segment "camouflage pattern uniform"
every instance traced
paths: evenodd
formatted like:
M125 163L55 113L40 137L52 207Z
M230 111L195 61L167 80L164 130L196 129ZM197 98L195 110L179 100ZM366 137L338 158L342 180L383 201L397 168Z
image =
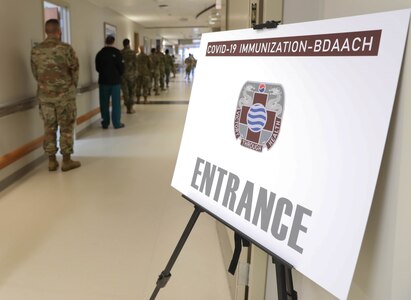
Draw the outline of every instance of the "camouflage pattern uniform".
M123 58L125 69L121 79L122 79L121 87L123 93L124 103L127 108L127 111L130 112L134 103L133 98L135 94L136 83L137 73L137 60L136 53L128 47L126 47L120 51Z
M170 73L171 73L174 67L174 63L173 59L169 54L167 50L166 49L165 60L165 76L166 86L168 89L169 83Z
M190 80L190 76L192 69L192 62L191 55L188 56L190 57L188 57L184 60L185 66L185 79Z
M159 48L157 48L157 52L156 54L158 58L159 62L159 83L161 90L166 90L164 89L165 85L164 83L165 75L165 54L161 52Z
M76 117L76 101L75 99L79 73L79 64L75 52L71 46L55 38L48 37L47 39L32 49L31 56L31 66L33 74L38 83L38 94L40 114L44 122L45 138L43 146L45 151L48 155L54 155L58 152L57 141L57 128L60 127L60 152L64 155L69 155L73 153L73 145L74 141L73 134Z
M152 85L151 83L150 88L154 87L154 89L155 95L159 95L159 85L160 67L160 63L158 57L155 52L155 51L154 47L151 51L151 54L149 55L151 67L151 79Z
M142 52L137 56L137 69L138 73L137 78L137 89L136 93L137 99L137 103L139 103L141 95L141 89L143 89L143 95L145 103L147 102L147 98L151 76L151 68L150 59L148 55Z

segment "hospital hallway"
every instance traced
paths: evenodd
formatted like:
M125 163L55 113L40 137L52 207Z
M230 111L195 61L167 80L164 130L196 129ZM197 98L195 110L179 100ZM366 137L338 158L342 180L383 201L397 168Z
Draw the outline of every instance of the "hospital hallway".
M169 90L158 96L149 98L150 104L135 105L136 114L126 114L123 106L122 120L125 124L125 128L118 130L111 128L103 131L98 120L76 137L74 159L82 162L81 168L66 172L48 172L46 160L0 193L0 300L117 300L148 299L155 288L158 276L164 269L194 209L193 205L187 201L170 185L182 135L192 82L187 82L179 75L171 81ZM156 299L179 300L220 300L231 299L227 278L227 267L224 263L216 230L216 220L202 212L171 272L172 276L166 287L161 289Z

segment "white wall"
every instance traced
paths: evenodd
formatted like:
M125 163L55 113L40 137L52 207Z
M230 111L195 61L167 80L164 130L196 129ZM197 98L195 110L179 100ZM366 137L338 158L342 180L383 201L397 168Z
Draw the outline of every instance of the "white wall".
M1 48L0 63L0 105L4 105L28 98L35 96L36 87L31 74L30 59L31 39L41 40L42 16L42 8L40 0L34 1L14 0L6 1L2 0L0 12L0 18L1 22L0 31L3 41ZM0 118L0 132L1 136L0 145L0 155L3 155L33 140L42 134L42 126L38 112L35 108L28 111L18 113ZM4 169L0 170L0 180L28 163L38 156L41 152L37 151L20 160L19 163L14 164Z
M240 29L250 28L250 0L227 0L227 30L231 30ZM274 20L281 20L283 11L283 0L263 0L261 2L263 6L263 22ZM258 0L254 0L253 2L258 2Z
M296 0L285 0L283 6L284 4L283 11L283 17L284 23L296 23L305 21L309 21L323 19L323 4L324 0L312 0L308 1Z
M1 0L0 18L1 22L0 31L3 41L1 48L0 63L0 107L36 96L36 84L31 74L30 59L31 41L42 41L44 37L42 4L42 0ZM117 26L117 46L121 48L123 39L127 37L134 41L134 32L140 32L140 37L145 36L142 27L132 22L121 15L107 9L98 7L84 0L67 0L57 2L67 4L70 10L71 30L71 38L72 44L79 58L80 66L79 86L87 86L97 81L97 74L94 69L94 57L104 44L103 23L108 22ZM43 126L36 107L29 110L13 114L0 118L0 157L30 142L43 134ZM98 92L94 91L77 96L78 117L98 107ZM0 181L43 154L43 149L39 149L0 171ZM82 127L89 125L83 124Z
M1 22L0 31L3 40L1 49L0 62L1 67L0 76L1 87L0 92L0 104L21 99L27 98L34 95L35 88L31 76L29 60L31 42L31 38L40 36L37 33L41 30L42 22L42 18L35 18L36 15L41 16L42 8L39 1L27 1L21 0L9 1L1 0L0 18Z
M348 299L357 300L367 299L374 300L411 300L411 285L409 281L411 273L411 236L409 232L411 225L410 213L411 209L411 184L411 142L409 133L411 129L411 102L411 87L409 83L411 79L411 39L409 34L396 100L380 174L366 231ZM411 2L407 0L314 0L310 1L288 0L284 2L284 22L289 23L356 15L407 8L411 8ZM294 272L294 283L300 299L309 300L322 300L335 298L310 280ZM269 293L265 299L278 299L274 293ZM275 283L271 280L272 284L270 288L275 291ZM275 268L269 265L271 271Z
M227 30L231 30L248 28L250 27L249 20L249 0L227 0Z
M263 4L264 8L263 17L263 22L275 20L276 21L282 20L283 14L283 1L281 0L264 0Z

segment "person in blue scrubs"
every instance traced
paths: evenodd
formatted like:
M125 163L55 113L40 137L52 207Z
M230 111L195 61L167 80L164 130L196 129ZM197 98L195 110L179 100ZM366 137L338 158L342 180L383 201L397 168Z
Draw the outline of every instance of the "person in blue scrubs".
M107 129L110 124L110 97L112 102L111 120L114 128L118 129L126 126L121 121L121 77L124 71L124 62L120 51L114 46L115 38L112 36L107 36L105 41L106 45L96 54L95 63L96 69L99 74L98 84L99 82L100 106L101 117L102 119L101 124L103 129Z

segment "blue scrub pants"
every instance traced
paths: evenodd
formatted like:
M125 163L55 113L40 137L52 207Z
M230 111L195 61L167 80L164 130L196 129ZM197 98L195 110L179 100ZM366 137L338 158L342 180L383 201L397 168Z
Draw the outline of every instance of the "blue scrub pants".
M99 84L100 105L100 109L102 121L101 122L103 128L107 128L110 124L110 96L112 101L112 105L111 118L114 128L118 128L121 127L121 84L115 85L109 85Z

